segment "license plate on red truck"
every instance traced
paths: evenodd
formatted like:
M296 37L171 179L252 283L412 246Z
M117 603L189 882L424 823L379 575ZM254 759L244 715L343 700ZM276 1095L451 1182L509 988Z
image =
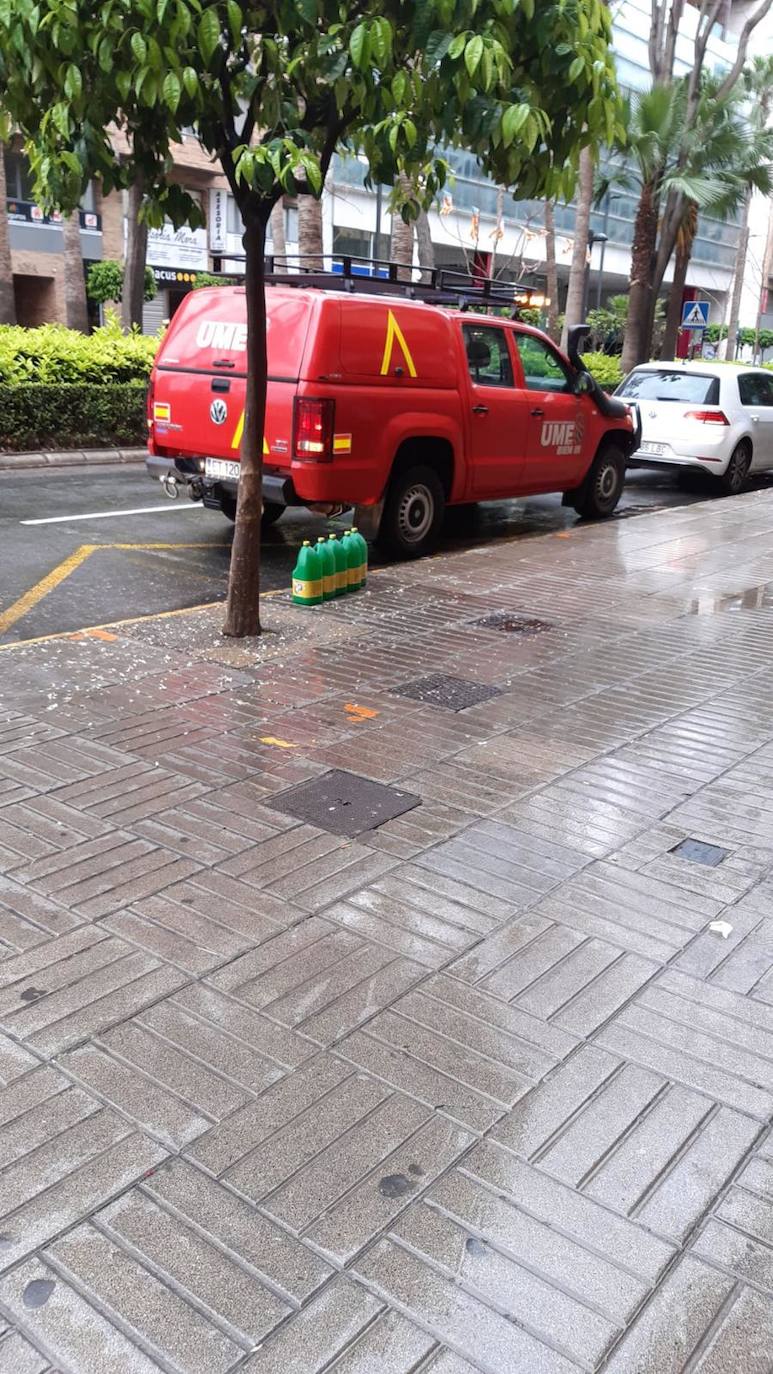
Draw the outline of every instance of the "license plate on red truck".
M232 480L238 482L240 467L238 462L214 458L205 458L205 477L217 480Z

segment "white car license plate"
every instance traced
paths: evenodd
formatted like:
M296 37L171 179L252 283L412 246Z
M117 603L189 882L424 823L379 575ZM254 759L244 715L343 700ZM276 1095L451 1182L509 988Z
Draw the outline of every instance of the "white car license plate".
M665 444L648 441L646 441L641 444L641 451L652 455L661 456L666 452L666 446Z
M220 480L226 479L238 481L239 477L240 466L238 462L212 458L205 458L205 477Z

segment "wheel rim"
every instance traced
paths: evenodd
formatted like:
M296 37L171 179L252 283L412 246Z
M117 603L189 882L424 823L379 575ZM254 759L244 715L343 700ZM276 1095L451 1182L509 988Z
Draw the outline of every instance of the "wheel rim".
M431 492L424 484L416 483L406 489L401 498L398 510L398 526L402 540L407 544L418 544L429 532L433 523L435 508L434 500Z
M615 464L609 463L602 466L599 470L596 483L597 497L606 504L610 502L616 495L618 486L618 472Z
M737 493L743 485L748 471L749 461L745 451L741 449L737 449L732 456L730 462L728 469L728 484L733 492Z

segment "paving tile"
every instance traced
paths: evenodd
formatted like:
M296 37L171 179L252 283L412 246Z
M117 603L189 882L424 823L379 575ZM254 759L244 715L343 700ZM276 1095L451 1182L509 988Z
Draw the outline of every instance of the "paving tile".
M541 1374L573 1374L579 1367L574 1361L547 1347L533 1335L473 1295L466 1292L451 1278L429 1266L407 1249L388 1239L379 1242L357 1264L355 1272L381 1298L394 1304L433 1335L442 1331L445 1341L465 1357L474 1359L476 1367L490 1372L522 1369Z
M100 1111L100 1103L78 1088L71 1087L63 1076L45 1068L34 1071L18 1083L0 1092L0 1118L4 1122L0 1127L0 1188L2 1188L3 1171L53 1140L78 1140L77 1127Z
M305 913L297 907L264 891L258 892L246 884L219 871L203 869L181 882L175 882L161 893L137 901L131 908L144 919L166 927L172 935L186 938L205 950L222 950L227 944L232 954L238 945L249 947L260 943L278 930L302 920Z
M7 1268L77 1222L159 1164L166 1154L159 1145L136 1132L112 1113L103 1111L88 1119L93 1150L101 1143L100 1151L87 1160L82 1139L77 1144L77 1153L70 1159L58 1157L60 1142L54 1141L43 1156L29 1156L23 1178L20 1164L15 1175L6 1181L5 1198L16 1204L8 1213L0 1206L0 1221L4 1235L8 1237L0 1253L0 1270ZM44 1180L38 1162L47 1164L48 1184ZM72 1135L60 1145L70 1145Z
M392 1009L381 1013L369 1024L366 1032L356 1032L341 1042L338 1054L431 1106L441 1108L463 1124L478 1130L487 1128L526 1091L532 1080L541 1076L576 1044L574 1038L451 979L435 978L416 992L407 993Z
M339 1374L413 1374L434 1344L433 1340L400 1314L390 1310L350 1279L340 1276L293 1319L267 1340L245 1365L248 1374L284 1374L297 1368L307 1374L318 1374L332 1368Z
M154 1172L142 1185L143 1190L155 1202L240 1263L251 1268L293 1307L303 1303L330 1275L331 1267L311 1251L256 1211L254 1207L221 1183L217 1183L192 1166L180 1160L176 1160Z
M35 1057L12 1040L0 1030L0 1085L5 1086L37 1066L38 1061Z
M255 1345L292 1310L290 1304L278 1296L245 1261L232 1258L213 1236L183 1221L134 1188L98 1216L99 1227L116 1243L127 1245L135 1255L154 1269L166 1284L171 1286L185 1299L204 1309L246 1349Z
M14 953L20 953L44 941L52 936L64 933L79 924L79 918L54 901L49 900L5 877L0 877L0 960Z
M427 1205L412 1208L393 1230L396 1238L466 1291L472 1291L545 1344L586 1368L594 1367L622 1328L596 1291L583 1303L582 1284L577 1275L582 1263L569 1247L568 1282L554 1281L540 1273L540 1241L529 1234L537 1228L495 1199L480 1198L480 1191L467 1181L447 1182L436 1191L439 1198L448 1200L454 1216ZM523 1219L523 1239L534 1239L534 1246L523 1264L507 1253L507 1239ZM549 1232L542 1230L543 1250ZM627 1275L618 1275L624 1289Z
M319 1053L290 1076L270 1086L257 1100L245 1105L194 1143L187 1151L189 1158L217 1176L237 1165L246 1177L252 1168L259 1174L264 1146L267 1142L342 1085L351 1075L351 1069L331 1056ZM386 1097L388 1093L384 1089L379 1096Z
M315 1052L315 1047L305 1039L201 984L192 984L144 1014L144 1022L219 1072L254 1091L266 1086L280 1076L283 1068L295 1068Z
M426 1109L395 1093L279 1187L264 1204L264 1209L295 1231L309 1237L317 1247L340 1263L346 1262L388 1225L433 1179L459 1157L473 1141L473 1137L443 1118L430 1117Z
M19 1332L10 1331L4 1337L0 1335L0 1368L7 1370L9 1374L47 1374L51 1369L48 1359L37 1351Z
M73 1285L72 1296L82 1295L124 1331L154 1358L195 1374L226 1374L243 1354L243 1347L125 1250L92 1225L85 1224L54 1244L45 1254L56 1275L57 1291L66 1279ZM59 1294L59 1302L66 1301L67 1287L64 1295Z
M30 1260L0 1281L0 1301L34 1339L48 1351L61 1369L77 1369L78 1374L104 1374L108 1367L112 1374L158 1374L159 1365L121 1332L100 1312L67 1283L61 1281L58 1272L39 1258ZM31 1310L23 1299L31 1284L53 1285L46 1302Z
M728 1321L727 1305L733 1292L733 1280L687 1254L671 1271L617 1348L606 1367L610 1374L680 1374L687 1368L697 1368L692 1359L701 1348L707 1334L715 1323ZM764 1364L757 1364L754 1374L763 1374ZM741 1368L751 1369L744 1359ZM707 1366L697 1365L706 1374ZM715 1342L722 1337L713 1332ZM736 1367L732 1361L724 1369Z
M197 865L186 859L180 858L170 850L157 848L117 830L108 835L73 846L63 854L50 856L15 872L17 879L47 895L54 895L64 906L73 907L84 917L99 918L182 879L196 871Z
M552 1231L560 1232L569 1240L587 1248L596 1258L603 1257L604 1273L608 1275L604 1290L611 1302L623 1279L610 1280L608 1265L632 1275L639 1284L652 1286L674 1253L673 1245L564 1184L551 1178L540 1169L525 1163L494 1142L484 1141L465 1157L460 1172L488 1191L503 1196L519 1210L517 1225L521 1225L521 1213L528 1214ZM546 1263L553 1251L548 1245Z

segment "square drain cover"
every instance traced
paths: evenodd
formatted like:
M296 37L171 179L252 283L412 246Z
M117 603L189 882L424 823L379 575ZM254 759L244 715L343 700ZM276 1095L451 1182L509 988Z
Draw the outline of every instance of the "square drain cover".
M437 674L389 689L391 693L456 712L464 710L501 694L500 689L451 676Z
M694 839L688 837L669 851L690 861L707 866L717 866L727 858L730 851L721 847Z
M302 783L275 796L265 803L269 808L294 816L307 823L334 834L351 838L397 817L421 804L421 797L342 770L333 770L319 777Z
M472 622L473 626L531 637L553 630L554 626L550 623L513 612L499 611Z

